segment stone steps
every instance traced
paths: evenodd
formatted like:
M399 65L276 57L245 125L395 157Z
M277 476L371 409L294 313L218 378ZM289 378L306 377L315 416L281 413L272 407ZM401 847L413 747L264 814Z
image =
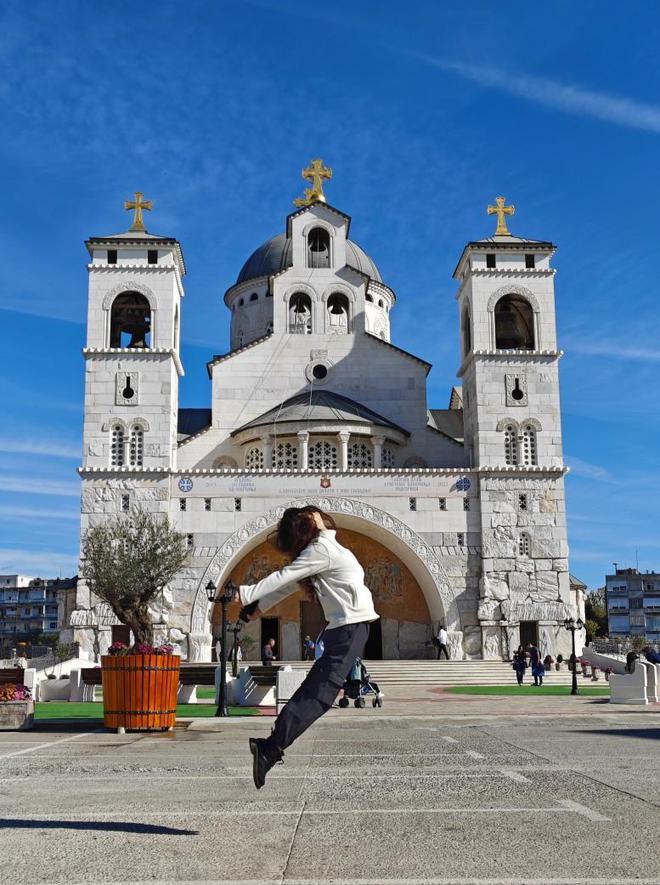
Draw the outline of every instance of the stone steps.
M499 661L469 661L390 660L386 661L364 661L372 678L382 686L398 686L415 685L419 686L492 685L515 684L515 675L511 663ZM570 685L572 675L563 664L563 669L546 674L547 684ZM283 661L281 665L289 665L299 668L309 669L312 663L296 661L289 662ZM579 684L591 683L591 679L586 679L579 674ZM529 668L525 675L525 682L529 684L532 680ZM602 676L597 685L605 684Z

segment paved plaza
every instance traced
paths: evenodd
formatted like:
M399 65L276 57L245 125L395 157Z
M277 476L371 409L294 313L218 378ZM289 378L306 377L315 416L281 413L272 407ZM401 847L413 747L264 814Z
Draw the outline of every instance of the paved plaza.
M126 734L62 729L0 735L0 775L2 880L13 883L188 882L284 883L291 885L478 883L655 883L660 881L659 833L660 721L653 708L614 708L594 698L490 698L426 696L408 700L401 690L383 711L334 710L287 753L285 766L275 767L261 793L253 788L246 736L268 732L271 719L199 720L170 734Z

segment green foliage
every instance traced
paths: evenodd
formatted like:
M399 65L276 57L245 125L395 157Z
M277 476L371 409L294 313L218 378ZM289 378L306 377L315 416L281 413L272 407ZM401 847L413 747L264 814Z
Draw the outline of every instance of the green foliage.
M135 644L153 645L153 627L148 606L186 563L188 555L184 535L172 528L166 516L155 516L140 509L134 509L130 514L122 515L91 528L84 535L82 547L82 573L92 593L110 606L118 619L132 630Z
M608 632L607 615L605 600L605 588L600 588L585 595L585 617L587 634L592 638L600 636L606 636Z

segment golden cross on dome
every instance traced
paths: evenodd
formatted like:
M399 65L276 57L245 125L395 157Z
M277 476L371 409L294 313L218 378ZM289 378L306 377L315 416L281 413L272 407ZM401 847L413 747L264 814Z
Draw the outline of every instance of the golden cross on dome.
M322 159L314 159L307 168L303 169L301 174L303 178L311 183L311 187L304 189L304 198L298 198L293 201L295 206L300 207L308 206L315 202L327 202L323 190L323 179L328 180L332 178L332 169L323 165Z
M143 210L152 211L152 200L143 201L143 192L135 192L135 199L125 201L125 210L134 210L134 220L129 230L134 231L145 231L145 228L142 214Z
M497 206L488 205L487 210L488 215L497 214L497 227L495 232L495 236L511 236L506 224L506 215L511 216L515 214L515 205L505 206L506 197L498 196L495 201Z

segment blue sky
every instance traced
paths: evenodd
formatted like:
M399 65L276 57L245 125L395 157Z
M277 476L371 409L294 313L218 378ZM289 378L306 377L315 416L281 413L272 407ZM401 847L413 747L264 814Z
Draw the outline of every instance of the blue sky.
M128 228L122 201L139 188L155 203L148 227L181 240L189 269L183 315L183 406L209 405L206 358L228 348L228 316L221 299L249 253L278 231L301 188L300 167L319 154L335 170L328 199L353 217L352 237L371 254L399 298L392 319L394 342L433 363L428 404L445 408L458 361L457 318L451 274L465 242L493 232L484 206L500 193L516 204L513 233L557 242L557 292L565 450L572 472L567 482L572 571L596 587L612 562L660 568L660 534L657 529L660 343L658 300L660 107L657 57L660 11L654 3L553 2L545 5L347 0L326 4L269 1L62 3L4 1L0 10L0 157L2 168L0 306L3 358L0 379L0 571L48 575L76 571L81 421L86 280L84 238Z

